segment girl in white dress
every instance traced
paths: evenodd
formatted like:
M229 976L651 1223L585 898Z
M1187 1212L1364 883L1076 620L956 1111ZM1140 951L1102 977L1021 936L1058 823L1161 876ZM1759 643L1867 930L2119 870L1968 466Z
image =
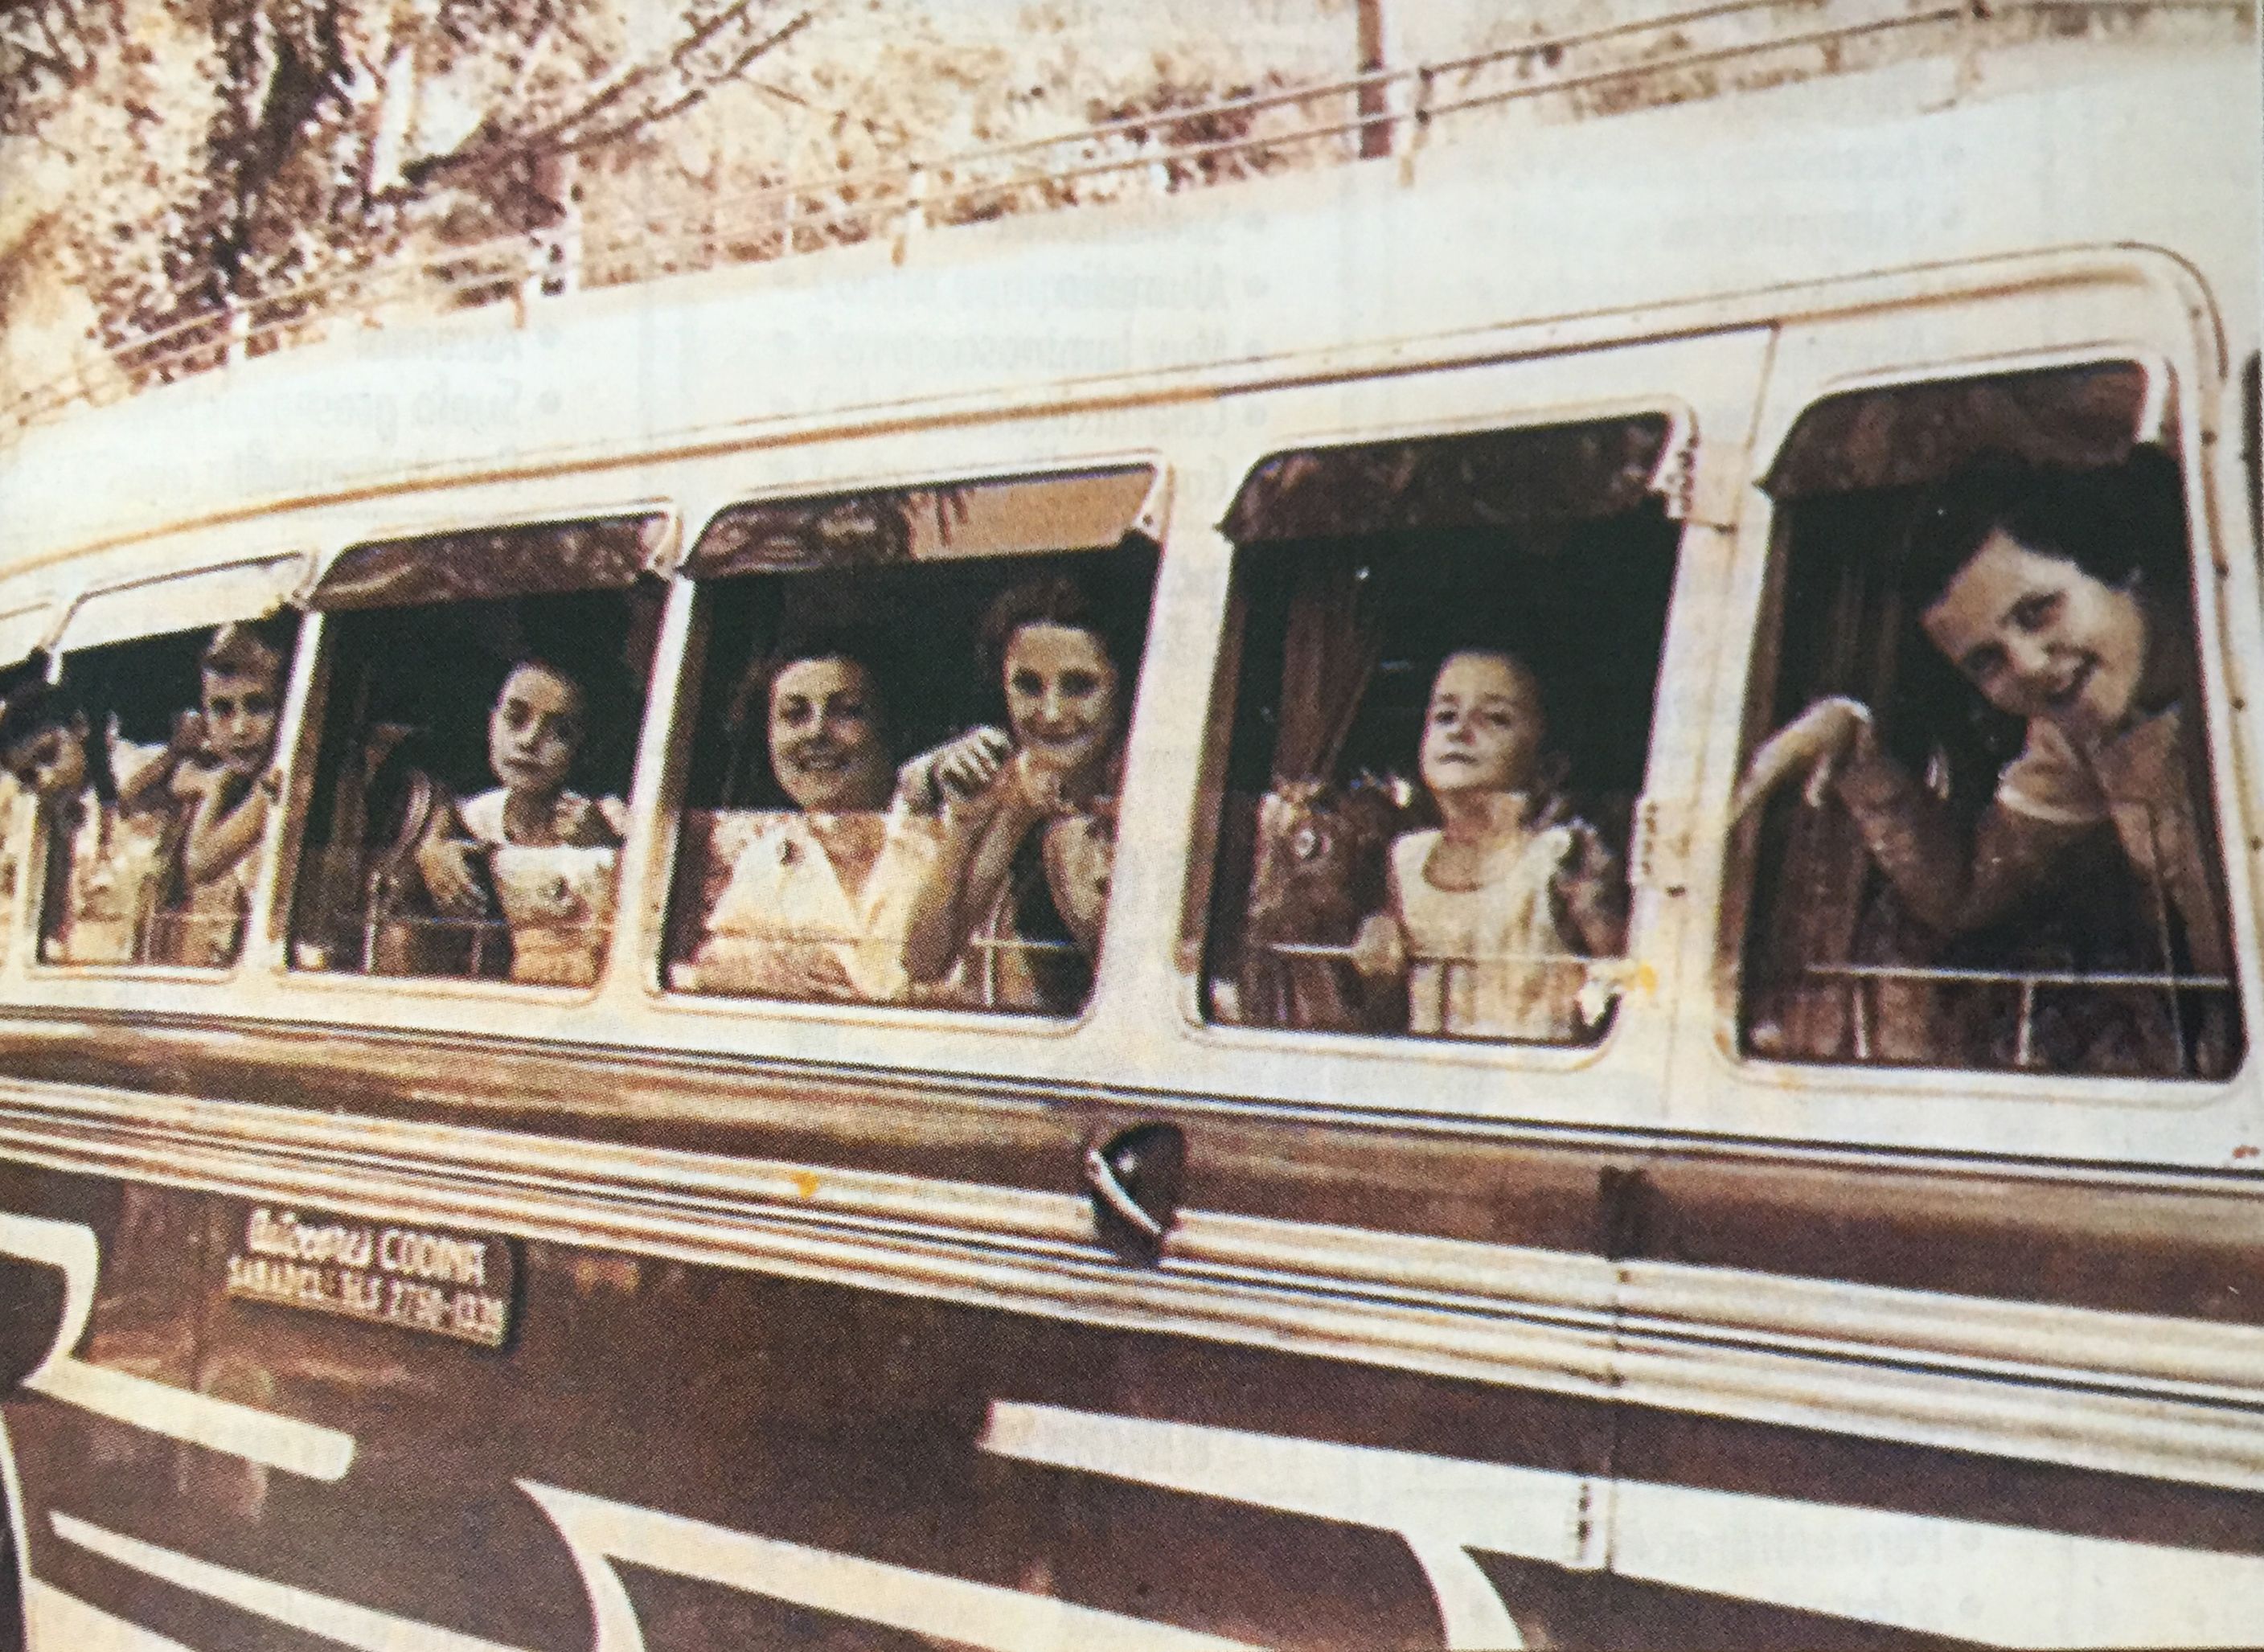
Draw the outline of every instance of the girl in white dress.
M457 812L470 841L435 837L419 849L416 859L432 900L442 917L472 925L492 918L472 858L484 851L512 942L512 979L541 984L584 986L595 982L611 931L617 853L625 834L626 811L618 798L584 796L566 785L587 738L587 695L579 679L555 663L531 659L516 665L503 685L490 719L490 764L500 786L467 800Z
M911 991L901 956L913 902L934 857L939 829L934 819L889 803L896 781L878 684L864 661L841 649L814 646L790 655L771 672L767 699L769 750L773 775L795 809L757 815L692 960L687 981L695 990L824 1001L896 1002Z
M1574 816L1554 789L1560 764L1549 750L1547 721L1537 680L1521 661L1504 651L1471 649L1453 654L1441 664L1432 685L1420 755L1422 778L1442 820L1440 828L1401 834L1390 847L1389 908L1367 920L1353 946L1353 965L1369 977L1404 976L1409 996L1409 1032L1418 1034L1558 1042L1578 1041L1593 1030L1581 1007L1587 973L1578 959L1618 954L1624 944L1628 891L1622 869L1593 827Z

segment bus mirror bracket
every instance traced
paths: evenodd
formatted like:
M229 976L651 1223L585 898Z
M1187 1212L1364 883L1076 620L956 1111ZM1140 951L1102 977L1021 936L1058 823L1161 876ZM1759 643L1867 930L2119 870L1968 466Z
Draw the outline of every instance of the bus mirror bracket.
M1082 1172L1099 1242L1123 1260L1141 1266L1157 1264L1178 1211L1186 1155L1184 1133L1177 1127L1165 1122L1136 1126L1086 1149L1082 1161Z

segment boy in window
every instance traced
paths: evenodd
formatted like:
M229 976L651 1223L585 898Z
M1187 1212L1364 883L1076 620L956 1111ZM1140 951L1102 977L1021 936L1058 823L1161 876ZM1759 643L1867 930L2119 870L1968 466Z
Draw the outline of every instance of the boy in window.
M170 909L161 916L152 950L155 960L217 967L233 962L239 945L258 851L277 786L272 764L290 636L287 620L224 625L215 632L200 661L200 709L178 725L169 755L171 793L179 811Z
M174 749L134 745L117 737L112 719L90 713L72 688L50 685L34 677L10 692L0 714L0 760L32 803L46 846L40 908L43 962L120 965L142 959L152 909L163 873Z

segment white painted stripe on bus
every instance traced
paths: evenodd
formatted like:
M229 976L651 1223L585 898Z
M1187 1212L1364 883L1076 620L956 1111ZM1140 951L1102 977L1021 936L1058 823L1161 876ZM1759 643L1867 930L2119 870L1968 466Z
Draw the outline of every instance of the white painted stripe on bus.
M0 1212L0 1255L56 1268L63 1274L64 1302L54 1344L26 1381L35 1380L74 1351L91 1316L99 1266L99 1243L92 1228L83 1224Z
M179 1642L102 1611L49 1584L33 1578L26 1584L24 1605L27 1635L26 1652L192 1652Z
M342 1431L74 1359L61 1360L29 1385L45 1395L125 1424L316 1481L335 1482L346 1474L356 1453L356 1438Z
M1609 1570L1631 1579L1923 1633L2013 1647L2253 1647L2264 1623L2264 1556L2159 1546L1900 1511L1622 1480L1610 1483ZM1571 1565L1596 1561L1550 1536L1592 1482L1578 1474L998 1401L981 1444L1003 1456L1397 1532L1420 1559L1443 1544ZM1456 1630L1453 1603L1425 1559L1453 1648L1491 1644Z
M1893 1511L1805 1502L1705 1489L1625 1482L1619 1486L1612 1569L1634 1578L1997 1646L2101 1648L2152 1646L2253 1648L2264 1633L2264 1557L2116 1540Z
M1257 1652L1246 1643L1007 1588L754 1535L604 1498L524 1481L518 1482L557 1526L583 1576L598 1630L591 1652L645 1652L642 1626L613 1565L618 1561L727 1587L850 1619L996 1652Z
M318 1635L359 1652L516 1652L515 1648L243 1573L100 1528L59 1511L50 1516L56 1536L133 1570L284 1626Z
M1524 1646L1513 1606L1506 1605L1469 1552L1481 1549L1573 1569L1593 1569L1600 1558L1594 1540L1605 1486L1586 1475L1009 1402L993 1402L980 1446L998 1455L1394 1532L1404 1540L1430 1583L1449 1649Z

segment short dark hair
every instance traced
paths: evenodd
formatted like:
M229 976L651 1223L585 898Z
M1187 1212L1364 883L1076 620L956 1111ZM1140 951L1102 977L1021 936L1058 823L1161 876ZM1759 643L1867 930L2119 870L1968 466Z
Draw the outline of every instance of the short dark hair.
M876 634L859 627L838 626L784 631L766 651L754 657L740 677L729 706L726 721L729 727L754 728L767 722L769 696L778 677L791 665L808 661L838 659L856 664L864 671L879 701L877 721L884 729L891 728L896 699L896 685L883 663L891 657Z
M287 609L255 620L226 623L216 628L200 656L200 671L213 674L247 675L265 670L271 660L279 676L287 669L296 637L298 615Z
M2101 583L2118 586L2164 575L2175 551L2159 521L2150 521L2140 497L2147 489L2117 472L2052 471L1999 459L1977 463L1936 484L1919 497L1905 536L1898 585L1911 612L1921 611L1935 603L1987 540L1999 532L2032 551L2072 562Z
M35 678L11 688L0 707L0 758L50 727L67 726L84 714L78 694L66 686Z

